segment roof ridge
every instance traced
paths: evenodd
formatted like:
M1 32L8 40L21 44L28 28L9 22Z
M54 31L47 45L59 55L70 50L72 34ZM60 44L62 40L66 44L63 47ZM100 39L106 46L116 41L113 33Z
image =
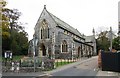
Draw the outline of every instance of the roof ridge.
M51 14L58 19L69 26L70 27L74 28L75 30L75 28L70 25L59 18L51 13L49 14Z
M49 14L51 14L58 19L66 24L70 26L70 25L59 18L51 13ZM71 25L71 27L72 27L72 26ZM74 29L75 29L75 28L74 27Z
M47 8L46 11L54 21L56 23L57 25L57 23L53 17L52 17L50 12L48 10L47 12Z

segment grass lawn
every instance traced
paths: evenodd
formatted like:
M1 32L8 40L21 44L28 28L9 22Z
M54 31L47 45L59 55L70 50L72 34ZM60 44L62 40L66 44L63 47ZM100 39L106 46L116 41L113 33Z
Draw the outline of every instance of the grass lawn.
M55 62L56 67L59 67L67 64L74 63L72 62L64 61L62 62Z

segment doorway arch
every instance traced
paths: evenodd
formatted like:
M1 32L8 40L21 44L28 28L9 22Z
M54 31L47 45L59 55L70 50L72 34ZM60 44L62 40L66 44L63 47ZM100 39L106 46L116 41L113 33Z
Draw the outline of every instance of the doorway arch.
M44 44L42 42L40 48L42 52L42 56L46 56L46 49Z

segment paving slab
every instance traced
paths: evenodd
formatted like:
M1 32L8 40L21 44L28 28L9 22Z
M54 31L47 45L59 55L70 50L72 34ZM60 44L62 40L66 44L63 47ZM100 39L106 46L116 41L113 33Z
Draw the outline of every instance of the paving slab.
M96 76L116 76L120 77L120 73L116 72L109 71L105 71L99 70Z

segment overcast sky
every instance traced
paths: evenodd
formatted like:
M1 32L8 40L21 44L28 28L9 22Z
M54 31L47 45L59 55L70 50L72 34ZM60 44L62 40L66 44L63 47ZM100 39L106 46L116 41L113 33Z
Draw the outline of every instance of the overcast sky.
M25 30L28 32L29 36L29 40L33 38L34 28L37 21L44 7L45 4L47 9L50 13L51 13L59 18L73 27L78 29L82 34L84 33L86 35L92 35L92 30L94 27L96 31L100 31L102 28L102 30L107 29L109 30L110 25L112 27L114 32L117 33L118 29L118 1L120 0L7 0L8 3L6 7L13 9L18 9L21 13L22 11L22 17L21 15L20 21L24 23L29 23L25 25Z
M118 21L120 21L120 0L118 3Z

